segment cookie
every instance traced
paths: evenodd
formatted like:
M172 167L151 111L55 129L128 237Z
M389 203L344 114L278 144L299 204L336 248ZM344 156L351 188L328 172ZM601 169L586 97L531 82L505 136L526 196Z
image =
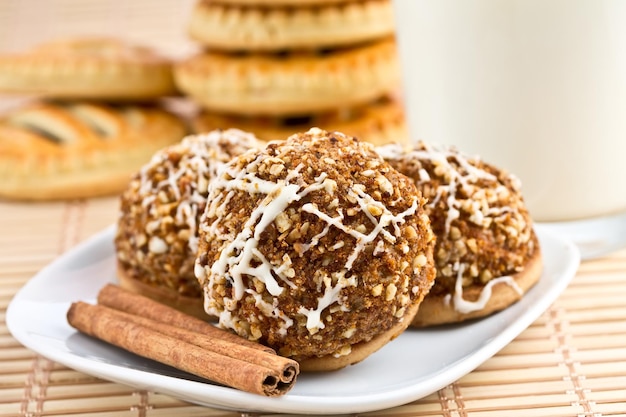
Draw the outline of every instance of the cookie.
M50 42L39 46L25 53L0 56L0 92L24 94L40 94L48 98L77 99L125 100L144 100L174 94L176 90L173 82L171 62L145 47L128 44L115 39L103 38L86 38Z
M191 38L208 47L227 50L274 50L333 47L358 43L394 35L394 21L391 0L363 0L329 4L296 4L286 5L269 3L257 5L244 5L202 0L196 4L191 15L188 28Z
M208 51L177 64L174 71L175 79L179 89L189 95L205 108L214 111L248 115L276 115L287 116L307 114L367 103L397 89L400 83L400 72L395 41L392 37L383 40L354 47L327 51L291 52L284 54L230 54Z
M131 105L118 106L84 103L44 103L29 104L0 117L0 197L27 200L47 200L91 197L117 193L122 191L135 171L150 158L155 151L167 145L180 141L186 132L185 125L177 116L155 107Z
M229 129L186 137L182 141L157 151L147 163L132 177L120 198L120 208L114 242L117 256L117 275L121 286L202 319L209 318L204 311L202 291L194 274L194 266L198 243L197 226L205 209L209 183L217 176L218 170L234 157L260 145L254 136L236 129Z
M425 202L412 180L393 169L375 152L373 146L340 133L313 128L282 141L271 142L263 149L244 153L224 165L209 187L206 209L199 225L199 241L194 273L204 291L205 311L218 319L219 326L233 331L243 337L271 347L279 354L299 361L303 370L333 370L361 361L401 333L411 322L421 301L432 285L435 275L433 252L435 241L424 207Z
M428 202L425 208L436 236L435 261L437 276L435 283L421 305L412 325L418 327L458 322L483 317L504 309L521 299L528 290L539 281L542 271L542 256L538 238L534 231L532 219L525 205L519 180L505 170L475 157L468 156L454 148L419 142L409 149L394 145L377 148L378 153L397 170L413 180Z
M217 0L219 3L233 5L260 6L290 6L313 5L325 5L346 3L358 1L360 0Z
M268 117L248 117L210 112L204 112L198 115L193 121L193 128L197 133L209 132L215 129L225 129L233 127L253 133L260 139L265 141L286 139L293 134L307 130L311 127L317 127L331 131L340 131L376 145L381 145L389 143L408 143L408 131L402 106L398 101L388 97L383 98L363 106L324 113L292 118Z

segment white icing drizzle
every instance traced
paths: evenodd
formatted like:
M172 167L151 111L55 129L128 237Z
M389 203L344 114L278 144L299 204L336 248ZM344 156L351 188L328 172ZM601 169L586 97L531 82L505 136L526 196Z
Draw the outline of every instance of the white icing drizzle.
M235 190L243 191L252 194L266 194L265 198L256 206L246 221L240 233L232 239L225 237L221 238L229 242L221 251L219 259L214 262L211 267L211 275L227 277L233 282L233 294L235 300L240 300L243 296L246 289L243 282L243 275L249 275L255 277L265 284L268 291L273 297L281 294L283 289L275 279L274 274L278 276L285 282L290 282L281 270L273 265L259 252L257 248L260 237L266 227L274 221L278 215L284 211L290 203L300 199L300 185L288 183L295 175L289 176L284 180L276 182L269 181L259 178L253 173L242 170L232 177L233 169L227 169L214 180L211 186L229 191L227 196L232 197ZM227 198L222 202L216 212L224 212L226 203L231 199ZM216 220L210 227L211 232L219 236ZM209 204L208 212L212 214L214 204ZM252 266L253 261L260 263L256 266ZM253 165L261 163L258 158Z
M351 269L354 262L369 243L373 242L381 233L387 241L394 243L396 238L383 228L391 224L397 228L397 225L404 222L404 218L415 213L418 207L418 203L415 197L410 208L394 216L385 206L379 220L372 216L365 210L374 227L367 235L343 224L344 217L340 209L338 212L338 217L332 217L320 211L314 203L308 203L302 206L303 211L314 214L329 225L335 227L356 239L356 245L346 264L346 269ZM365 203L360 197L357 201L362 208ZM362 197L357 194L352 194L355 195Z
M314 236L309 243L302 244L297 247L298 255L303 256L306 251L317 245L320 239L327 235L332 225L331 223L328 223L322 231ZM341 209L338 209L339 216L343 220L344 217ZM307 211L304 208L303 206L303 211ZM314 208L317 210L317 207Z
M249 149L259 147L255 137L248 133L234 129L222 131L218 130L204 134L185 137L180 143L166 148L154 154L149 163L143 166L138 173L139 183L138 193L143 207L149 211L150 217L155 218L145 230L149 236L156 231L163 218L157 207L161 204L176 203L176 211L174 215L175 224L190 231L187 245L190 253L196 254L198 246L198 238L197 233L199 210L203 210L206 203L207 186L210 179L216 176L220 168L233 157ZM180 182L183 177L189 178L186 189L181 189ZM155 172L163 175L164 179L154 184ZM181 155L177 163L170 160L170 155ZM153 246L162 253L168 251L161 245Z
M302 306L299 308L298 312L306 316L307 318L306 326L309 331L315 331L319 329L323 329L325 326L321 318L321 314L324 309L335 303L340 301L340 293L343 288L350 286L357 286L356 278L352 277L348 279L343 279L344 282L339 283L333 287L330 276L323 279L324 287L324 294L318 298L317 308L313 309L308 309Z
M446 180L437 188L435 197L427 203L427 207L434 208L446 193L446 212L445 232L449 233L452 222L459 218L462 209L466 210L471 206L464 203L468 200L457 197L459 190L463 190L470 199L476 192L480 192L482 187L477 185L478 180L484 180L494 183L498 182L497 177L490 173L473 165L469 159L455 150L421 142L420 146L406 152L401 146L395 144L382 146L375 149L387 160L398 160L402 159L422 161L429 160L435 165L435 172ZM510 211L510 207L492 207L485 201L482 205L477 201L472 201L471 207L470 220L479 226L485 226L490 221L486 218L498 217ZM419 178L415 179L419 186L431 181L430 175L422 168L418 173ZM498 184L496 190L507 187ZM462 169L455 167L452 161L459 165Z
M464 266L458 264L454 265L458 268L455 286L455 291L452 298L454 309L461 314L466 314L483 309L486 305L491 297L492 293L492 287L498 284L503 283L510 286L512 288L521 296L523 291L511 276L503 276L492 279L482 288L480 295L476 301L468 301L463 298L463 291L462 278ZM447 298L447 302L449 303L450 298Z

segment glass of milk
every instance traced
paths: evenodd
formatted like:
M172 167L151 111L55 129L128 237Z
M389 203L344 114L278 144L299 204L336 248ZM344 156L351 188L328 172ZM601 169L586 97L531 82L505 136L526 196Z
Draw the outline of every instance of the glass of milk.
M626 244L626 0L394 0L398 45L403 69L404 91L408 121L413 139L453 145L465 153L479 155L486 161L515 174L522 180L524 198L535 221L546 225L578 242L583 257L590 258Z

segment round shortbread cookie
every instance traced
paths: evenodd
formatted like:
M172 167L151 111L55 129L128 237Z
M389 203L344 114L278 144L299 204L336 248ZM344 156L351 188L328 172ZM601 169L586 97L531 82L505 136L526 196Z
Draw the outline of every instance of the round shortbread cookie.
M24 53L0 56L0 91L9 93L30 94L40 94L49 98L74 99L129 100L146 100L176 93L172 75L172 61L158 55L149 48L128 44L116 39L102 38L83 38L46 43Z
M394 35L394 18L391 0L363 0L337 4L291 5L239 5L203 0L197 3L191 15L188 29L191 37L207 47L228 50L279 50L288 49L333 47L349 45Z
M284 54L228 54L211 51L198 55L178 64L174 71L176 81L179 88L208 110L248 115L277 115L286 116L308 114L364 104L396 90L400 83L400 72L395 41L392 37L380 41L361 45L351 48L312 52L303 52Z
M408 131L402 106L398 101L388 97L384 97L372 103L358 107L338 110L331 112L301 117L290 118L270 117L249 117L209 112L204 112L198 115L193 121L193 128L197 133L207 132L217 129L227 129L232 127L253 133L260 139L265 141L278 140L283 140L296 133L306 131L311 127L318 127L328 131L339 131L376 145L381 145L391 143L408 143Z
M156 107L130 105L114 106L86 103L33 103L15 110L0 118L0 197L25 200L49 200L91 197L119 193L124 189L132 174L159 149L182 139L186 132L185 124L176 116Z
M479 301L485 290L485 285L473 285L463 288L462 295L454 296L434 293L427 295L421 304L418 313L411 324L412 327L422 327L460 322L480 318L505 309L519 300L540 280L543 268L543 259L540 251L536 251L525 265L523 270L510 276L510 280L498 282L489 288L490 296L482 308L466 312L460 310L454 303L460 301L470 305Z

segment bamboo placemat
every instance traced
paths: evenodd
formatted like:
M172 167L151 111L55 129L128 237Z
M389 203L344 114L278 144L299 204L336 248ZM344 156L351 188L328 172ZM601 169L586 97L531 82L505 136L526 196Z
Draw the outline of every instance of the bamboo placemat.
M360 415L397 417L416 416L469 417L512 416L626 416L626 249L600 259L583 263L573 281L558 300L533 324L500 352L471 373L436 393L418 401L400 407ZM65 251L114 222L117 210L117 198L94 199L96 200L30 204L0 203L0 416L44 416L61 415L103 417L111 415L153 417L175 415L236 417L240 414L191 405L159 393L142 391L82 374L40 357L17 343L9 333L4 320L6 309L13 295L39 270ZM414 360L425 360L417 354Z
M548 416L626 416L626 249L609 256L584 263L571 284L557 301L532 325L499 353L471 373L436 393L413 403L387 410L360 415L397 417L414 416L468 417L525 416L535 417ZM195 406L158 393L138 390L89 376L52 362L23 347L11 337L5 323L6 309L14 294L40 269L73 246L114 222L117 208L116 197L96 200L30 204L0 202L0 416L51 416L60 415L96 417L125 416L157 417L174 415L236 417L240 414ZM156 47L172 56L185 56L197 47L187 39L184 26L194 0L45 0L0 0L0 52L19 51L53 37L79 35L123 35L130 39ZM414 360L425 360L417 355Z

